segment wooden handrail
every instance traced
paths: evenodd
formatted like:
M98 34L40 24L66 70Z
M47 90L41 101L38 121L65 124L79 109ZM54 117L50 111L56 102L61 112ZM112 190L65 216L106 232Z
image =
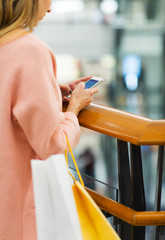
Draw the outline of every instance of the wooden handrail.
M144 117L129 113L109 107L107 107L95 104L91 104L81 111L78 116L79 122L81 126L90 129L113 137L136 145L165 145L165 120L154 120ZM99 207L103 210L120 219L134 226L159 225L165 225L165 211L136 211L119 203L108 198L90 189L86 188L86 189ZM63 110L66 111L66 106L65 104Z
M109 107L94 104L90 104L90 105L80 112L78 117L80 125L84 127L116 138L137 145L165 145L165 120L154 120L144 117L129 113Z
M139 212L132 209L123 205L104 196L103 196L88 188L86 188L86 189L98 206L103 210L111 214L112 215L117 217L130 224L134 226L138 226L155 225L165 225L165 211L158 212L154 211L145 211Z

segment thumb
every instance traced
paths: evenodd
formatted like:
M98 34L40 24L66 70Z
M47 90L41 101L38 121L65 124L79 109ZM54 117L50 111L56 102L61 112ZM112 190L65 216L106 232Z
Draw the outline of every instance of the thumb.
M79 87L84 89L85 87L85 83L84 82L80 82L78 85Z
M91 89L92 94L94 94L98 92L98 88L95 87Z

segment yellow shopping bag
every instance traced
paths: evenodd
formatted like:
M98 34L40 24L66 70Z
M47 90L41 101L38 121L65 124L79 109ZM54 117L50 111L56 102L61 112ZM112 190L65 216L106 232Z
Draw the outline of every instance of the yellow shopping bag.
M86 190L85 190L83 181L75 160L72 150L68 141L67 137L66 136L68 146L75 166L78 175L80 180L80 182L75 180L73 176L72 176L70 172L69 173L72 177L74 179L74 183L72 187L75 200L81 229L83 237L84 240L118 240L120 239L116 232L108 221L94 201ZM68 166L68 160L66 151L65 150L65 155Z

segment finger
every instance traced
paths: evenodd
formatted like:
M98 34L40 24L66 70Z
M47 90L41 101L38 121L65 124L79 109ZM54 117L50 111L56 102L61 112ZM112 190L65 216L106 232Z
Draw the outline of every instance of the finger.
M74 90L77 85L76 83L72 83L71 85L70 83L70 87L72 91Z
M77 81L70 81L69 83L69 87L71 88L72 92L78 83L75 82Z
M85 87L85 83L84 82L80 82L77 86L84 89Z
M69 102L71 100L69 98L65 96L63 99L63 102Z
M72 89L68 86L66 86L63 90L65 91L65 95L68 95L72 93Z
M86 76L88 77L83 77L81 81L85 82L92 78L94 76Z
M89 80L89 79L93 77L91 76L88 76L80 78L75 82L85 82Z
M88 91L90 95L92 95L98 92L98 88L94 87L95 88L85 89L87 93Z
M96 88L92 88L91 90L92 94L94 94L98 92L98 88L94 87Z

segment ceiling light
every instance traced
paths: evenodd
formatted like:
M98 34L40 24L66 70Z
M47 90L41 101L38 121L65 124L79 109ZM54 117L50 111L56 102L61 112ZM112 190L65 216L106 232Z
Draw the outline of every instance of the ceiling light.
M77 12L81 12L84 8L84 3L80 0L60 0L58 1L54 1L52 4L52 11L56 13L62 13Z
M107 14L111 14L116 12L118 8L118 3L114 0L103 0L100 5L100 9L101 9L103 13Z

